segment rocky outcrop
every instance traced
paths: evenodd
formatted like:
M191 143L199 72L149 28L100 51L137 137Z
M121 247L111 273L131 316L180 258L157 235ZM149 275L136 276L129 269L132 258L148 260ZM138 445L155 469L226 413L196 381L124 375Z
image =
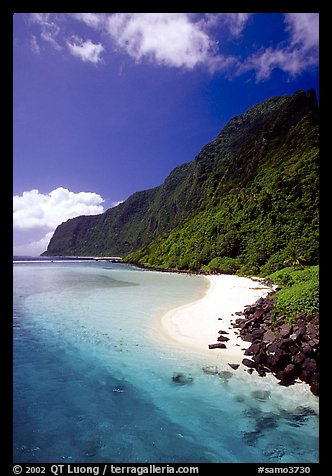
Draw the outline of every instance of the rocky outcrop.
M304 313L296 317L292 323L285 322L283 315L275 321L272 317L272 309L274 305L273 292L268 297L259 299L255 304L246 306L243 313L235 313L240 316L232 323L233 327L239 328L239 335L242 339L251 343L244 353L247 357L241 362L251 370L255 369L260 376L265 376L267 372L272 372L282 385L291 385L298 379L309 384L312 393L319 396L319 326L318 317Z

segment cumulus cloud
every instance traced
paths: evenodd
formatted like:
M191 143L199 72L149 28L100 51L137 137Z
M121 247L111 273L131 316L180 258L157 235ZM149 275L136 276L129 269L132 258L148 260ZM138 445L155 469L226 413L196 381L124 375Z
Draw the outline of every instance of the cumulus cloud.
M193 23L187 14L161 13L146 13L134 14L126 13L109 15L107 23L107 31L117 46L137 61L147 60L162 65L192 69L198 65L204 63L209 57L214 55L216 48L216 42L209 37L199 23Z
M229 39L237 37L242 33L251 15L247 13L223 13L203 14L181 13L128 13L124 14L112 14L103 20L103 28L111 38L115 47L126 53L137 62L147 61L154 64L170 67L182 68L190 70L203 65L210 72L231 70L235 68L239 60L231 55L226 56L221 53L219 43L212 33L213 29L217 27L225 32Z
M40 193L37 189L23 192L23 194L14 196L13 201L13 220L14 232L35 232L39 234L39 238L27 244L14 247L17 255L23 248L27 251L34 249L41 249L40 253L45 250L50 239L56 227L63 222L71 218L81 215L91 215L103 213L104 209L102 204L104 201L100 195L93 192L84 192L74 193L62 187L60 187L47 194Z
M100 195L92 192L82 192L76 193L72 192L67 189L61 187L52 191L48 194L42 194L36 188L30 191L26 191L21 195L15 195L13 201L14 223L14 229L20 230L36 228L44 228L53 229L62 222L79 215L89 215L101 213L104 211L102 204L104 200Z
M104 50L104 48L101 43L94 44L91 40L84 41L80 38L74 35L72 43L67 40L67 45L72 55L73 55L79 58L84 62L90 62L96 64L102 62L101 55Z

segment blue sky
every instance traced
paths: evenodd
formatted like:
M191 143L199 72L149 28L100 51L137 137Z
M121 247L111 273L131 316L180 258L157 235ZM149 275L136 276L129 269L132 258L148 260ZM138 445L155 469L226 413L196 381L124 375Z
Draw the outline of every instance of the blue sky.
M318 13L233 13L218 14L140 13L136 14L120 13L64 13L19 13L14 15L14 159L14 254L37 255L44 251L56 225L76 215L100 213L125 199L134 192L160 185L174 167L194 159L204 145L215 138L222 128L234 115L243 113L254 104L274 95L291 94L300 89L318 88Z

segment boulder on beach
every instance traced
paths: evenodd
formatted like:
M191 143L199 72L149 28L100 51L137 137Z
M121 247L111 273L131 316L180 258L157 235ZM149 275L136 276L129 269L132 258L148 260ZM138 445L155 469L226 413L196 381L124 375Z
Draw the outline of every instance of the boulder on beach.
M242 361L242 364L250 368L254 368L256 364L254 361L246 358L245 357Z
M220 342L226 342L230 340L229 338L223 335L221 335L216 339Z
M304 313L298 316L290 323L284 321L284 316L279 316L275 322L271 319L274 300L269 297L257 300L255 304L246 306L242 314L245 317L237 318L232 328L238 328L242 340L252 342L248 349L242 349L245 356L251 356L251 359L244 358L242 363L251 370L255 369L260 376L265 376L267 372L272 372L282 386L291 385L299 379L309 384L311 390L315 395L319 395L319 324L318 317Z
M209 349L217 349L215 348L225 349L226 347L227 346L223 343L220 342L215 344L210 344L208 345Z
M228 364L233 370L237 370L239 366L239 364L233 363L228 363Z

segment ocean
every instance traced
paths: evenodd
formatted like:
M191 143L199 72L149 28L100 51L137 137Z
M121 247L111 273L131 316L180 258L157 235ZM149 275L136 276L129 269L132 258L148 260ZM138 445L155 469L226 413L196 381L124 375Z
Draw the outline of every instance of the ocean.
M247 372L243 366L234 371L220 356L220 352L203 353L186 348L162 335L160 324L162 314L168 310L200 298L207 291L208 281L202 276L164 273L142 270L123 264L89 260L19 260L14 261L14 324L13 358L14 438L13 444L14 462L73 463L259 463L318 463L318 400L304 383L282 388L271 375L263 378Z

